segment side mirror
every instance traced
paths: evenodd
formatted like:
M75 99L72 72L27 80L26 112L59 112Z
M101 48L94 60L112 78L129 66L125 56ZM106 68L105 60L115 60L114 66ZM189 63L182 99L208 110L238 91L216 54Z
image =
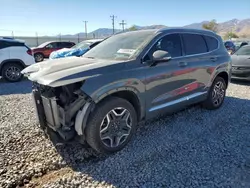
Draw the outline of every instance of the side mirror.
M171 58L170 54L166 51L160 50L158 50L154 52L153 55L153 61L158 62L165 62L170 60Z
M157 64L157 63L166 62L170 60L171 58L170 54L166 51L160 50L158 50L154 52L153 55L153 59L151 60L146 61L146 62L149 66L153 66Z

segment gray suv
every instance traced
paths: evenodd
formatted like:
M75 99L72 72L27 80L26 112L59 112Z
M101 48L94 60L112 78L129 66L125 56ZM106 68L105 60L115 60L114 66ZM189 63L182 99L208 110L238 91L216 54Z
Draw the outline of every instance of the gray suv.
M81 57L72 57L61 59L51 60L30 66L22 71L33 83L33 94L40 126L43 130L52 130L66 141L75 138L80 138L97 151L103 153L115 152L121 149L128 143L135 131L138 123L160 115L174 112L195 103L201 103L204 108L212 110L217 109L223 104L225 95L231 76L231 59L223 43L221 37L210 31L179 28L168 28L157 30L144 30L121 33L107 39Z

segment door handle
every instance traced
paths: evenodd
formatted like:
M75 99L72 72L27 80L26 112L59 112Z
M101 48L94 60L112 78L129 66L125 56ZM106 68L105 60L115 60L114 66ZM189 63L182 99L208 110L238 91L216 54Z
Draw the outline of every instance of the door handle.
M179 62L179 67L184 67L188 65L187 62Z
M214 62L218 60L217 59L216 57L211 57L210 60Z

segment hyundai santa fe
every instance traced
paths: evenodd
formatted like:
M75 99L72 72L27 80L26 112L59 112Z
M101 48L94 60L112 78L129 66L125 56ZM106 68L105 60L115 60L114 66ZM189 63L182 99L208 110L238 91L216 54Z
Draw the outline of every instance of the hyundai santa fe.
M223 103L231 75L231 59L220 36L211 31L180 28L168 28L157 30L143 30L120 33L112 36L90 50L81 57L70 57L46 61L26 68L23 72L33 83L33 95L40 127L46 131L50 129L66 141L75 138L80 138L97 151L101 153L111 153L122 149L130 140L136 129L138 123L163 114L171 113L196 103L201 103L204 108L212 110L220 108Z

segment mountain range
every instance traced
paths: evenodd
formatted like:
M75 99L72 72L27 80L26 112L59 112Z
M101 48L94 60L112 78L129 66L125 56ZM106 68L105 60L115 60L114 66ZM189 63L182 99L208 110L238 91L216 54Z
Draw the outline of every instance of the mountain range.
M241 37L250 37L250 17L249 19L245 19L241 20L237 19L233 19L225 22L218 23L218 33L223 36L224 35L228 32L232 31ZM91 37L99 38L106 37L112 35L113 31L113 29L107 28L100 28L98 29L93 31L89 33L88 32L88 37L93 38ZM159 25L141 26L135 25L133 26L137 29L157 29L167 27L169 27L164 25ZM210 22L208 21L203 21L199 23L193 23L188 25L182 26L185 28L190 28L201 29L203 24ZM85 37L85 33L76 33L78 34L70 35L63 35L60 37L65 38L78 37L83 38ZM119 32L122 30L116 29L115 28L115 33Z

